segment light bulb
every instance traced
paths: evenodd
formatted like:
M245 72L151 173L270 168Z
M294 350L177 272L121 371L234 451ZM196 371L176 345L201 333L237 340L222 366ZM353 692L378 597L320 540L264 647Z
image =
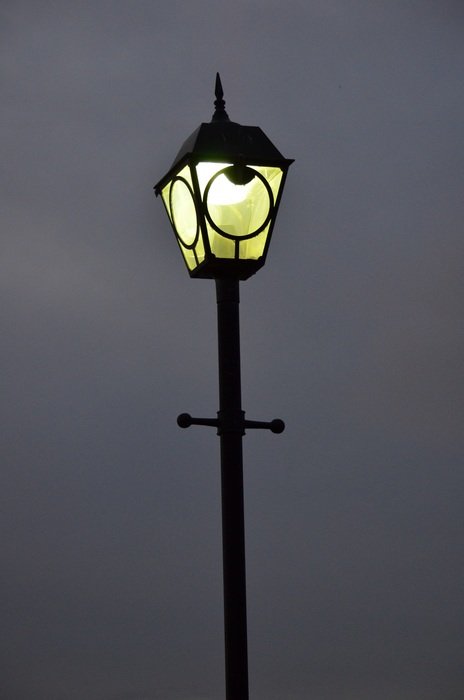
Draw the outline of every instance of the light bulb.
M251 169L241 166L232 166L226 163L214 163L202 162L197 165L197 173L201 192L203 194L206 187L211 180L213 180L208 192L208 203L212 205L224 205L237 204L244 201L247 197L249 192L248 184L253 180L254 176ZM229 170L214 177L218 172L227 168Z

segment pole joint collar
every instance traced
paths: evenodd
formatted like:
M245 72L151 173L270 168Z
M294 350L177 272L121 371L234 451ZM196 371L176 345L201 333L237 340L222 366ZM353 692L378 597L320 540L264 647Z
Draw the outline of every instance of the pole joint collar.
M217 433L219 436L228 433L233 433L243 435L245 434L245 420L244 418L245 414L243 410L233 411L220 410L217 414L218 418L217 421L218 429Z

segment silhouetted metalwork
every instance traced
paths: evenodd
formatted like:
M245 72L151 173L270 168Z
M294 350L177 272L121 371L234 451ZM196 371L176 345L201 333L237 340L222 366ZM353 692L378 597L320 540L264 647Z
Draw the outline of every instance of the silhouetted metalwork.
M215 107L215 112L212 118L213 121L224 120L228 120L229 118L225 110L225 102L223 98L224 96L222 85L219 73L216 74L215 95L216 99L214 103Z
M168 172L155 186L155 194L161 196L189 273L193 277L214 279L227 278L245 280L264 265L274 226L288 169L293 160L284 157L259 127L241 125L230 120L226 112L221 81L217 74L215 109L211 122L201 124L183 144ZM217 189L226 181L243 188L244 201L241 205L236 201L217 208ZM254 201L248 202L246 186L255 188ZM234 223L222 217L226 210ZM184 218L185 212L189 212L188 224ZM249 218L246 229L244 222L245 216ZM260 207L255 205L259 197Z
M285 427L283 420L261 421L247 420L241 404L239 301L239 280L246 279L264 264L287 170L292 161L284 158L258 127L244 127L230 121L225 110L221 80L217 73L215 91L215 112L211 123L201 125L184 144L167 174L155 187L155 193L161 195L191 277L215 278L217 306L219 376L219 410L216 418L198 418L182 412L176 421L182 429L194 425L215 427L220 438L225 642L226 700L248 700L248 671L244 511L242 439L246 429L267 429L274 433L282 433ZM219 225L209 209L208 196L217 181L224 176L226 187L237 187L240 194L248 195L247 185L251 183L260 187L260 207L268 197L267 209L258 225L250 230L227 231ZM249 250L241 245L261 234L265 236L259 247ZM207 181L201 182L200 173L204 164L212 170ZM235 211L239 202L233 198L220 205ZM224 240L233 242L222 256L218 253ZM246 210L252 210L255 200L250 193ZM190 215L183 221L176 209Z

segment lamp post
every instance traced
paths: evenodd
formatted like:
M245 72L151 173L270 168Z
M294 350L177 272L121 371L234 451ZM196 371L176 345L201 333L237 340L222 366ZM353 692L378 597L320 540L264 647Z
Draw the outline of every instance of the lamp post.
M284 422L278 419L268 422L246 420L241 401L239 312L239 281L247 279L264 265L288 168L293 161L283 157L259 127L243 126L228 120L220 77L216 75L215 110L211 123L203 123L183 144L170 169L154 188L156 194L161 196L190 276L215 280L217 304L219 375L219 410L216 418L194 418L185 412L177 418L178 426L204 425L216 427L220 438L222 513L226 691L226 700L248 700L247 638L242 438L246 429L263 428L278 434L284 430Z

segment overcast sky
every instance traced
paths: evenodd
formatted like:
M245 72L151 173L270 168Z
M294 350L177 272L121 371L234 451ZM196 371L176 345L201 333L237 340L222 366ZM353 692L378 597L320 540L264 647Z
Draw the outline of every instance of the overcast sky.
M285 157L293 159L266 267L241 286L243 405L249 419L284 418L288 429L281 435L251 430L244 442L249 626L250 697L254 700L459 700L464 696L463 611L464 181L464 8L461 0L151 0L2 1L0 8L1 132L1 470L0 475L2 700L216 700L224 697L219 445L213 428L178 429L177 413L215 416L218 398L214 283L189 279L163 209L151 188L168 169L184 138L212 115L215 72L220 70L230 119L262 128Z

